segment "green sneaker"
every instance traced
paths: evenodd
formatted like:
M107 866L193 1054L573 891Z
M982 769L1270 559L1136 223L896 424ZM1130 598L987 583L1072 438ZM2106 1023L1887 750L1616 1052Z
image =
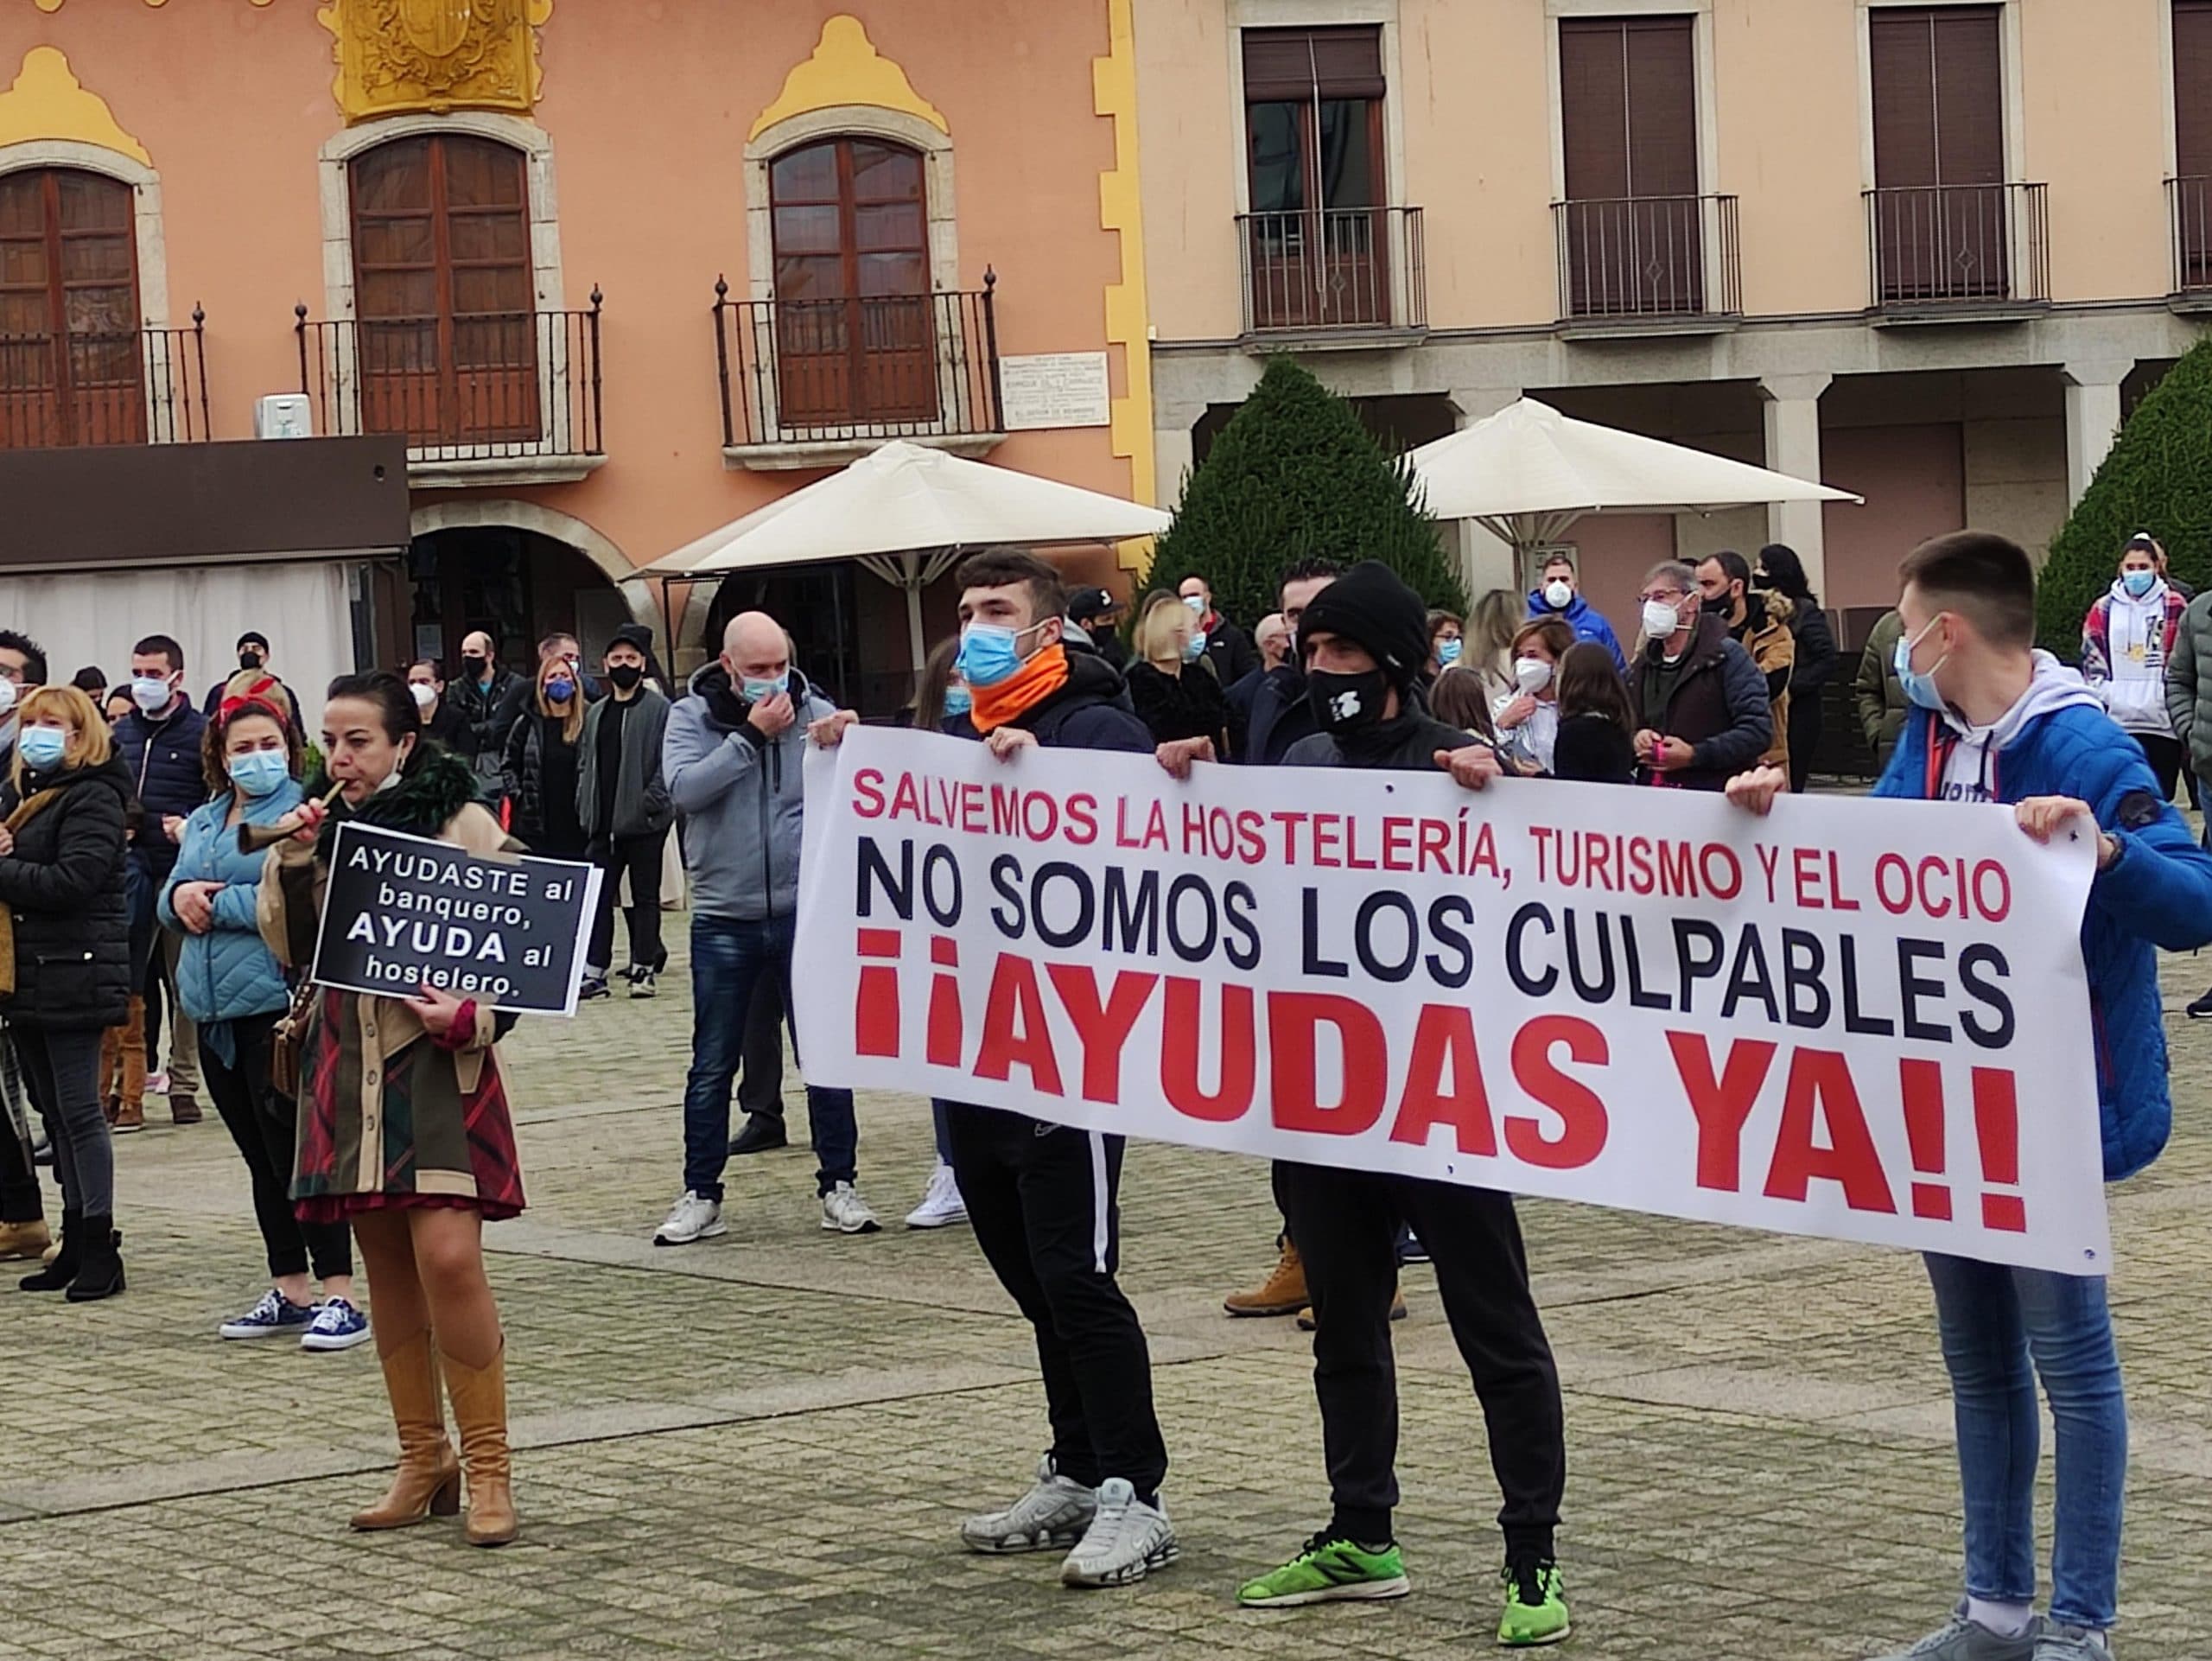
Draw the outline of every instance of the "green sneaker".
M1336 1601L1382 1600L1404 1596L1410 1589L1400 1551L1395 1542L1378 1552L1367 1550L1353 1542L1324 1532L1311 1538L1294 1558L1274 1571L1246 1582L1238 1589L1238 1603L1246 1608L1284 1607Z
M1560 1642L1568 1637L1572 1630L1568 1609L1564 1599L1562 1578L1555 1564L1548 1560L1529 1559L1508 1565L1503 1575L1506 1588L1504 1607L1497 1632L1497 1645L1507 1647L1532 1647Z

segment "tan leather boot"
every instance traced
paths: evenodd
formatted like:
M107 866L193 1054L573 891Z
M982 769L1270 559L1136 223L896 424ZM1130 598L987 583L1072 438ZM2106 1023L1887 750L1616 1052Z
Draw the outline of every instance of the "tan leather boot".
M1295 1314L1307 1301L1306 1284L1301 1258L1287 1234L1279 1238L1279 1260L1264 1283L1254 1290L1235 1293L1224 1300L1224 1310L1233 1317L1257 1317Z
M112 1128L122 1132L143 1129L143 1099L146 1074L146 1018L144 1000L141 996L130 998L128 1019L120 1041L121 1077L119 1086L120 1104Z
M448 1357L444 1359L447 1388L460 1438L467 1487L466 1538L473 1546L504 1546L518 1537L518 1521L512 1497L503 1349L485 1369L469 1369Z
M431 1515L453 1516L460 1510L460 1463L446 1435L438 1373L439 1361L427 1330L411 1335L380 1358L402 1452L391 1488L381 1502L353 1516L351 1527L362 1531L393 1529L420 1523Z
M41 1219L23 1222L0 1222L0 1261L40 1260L53 1243L47 1224Z

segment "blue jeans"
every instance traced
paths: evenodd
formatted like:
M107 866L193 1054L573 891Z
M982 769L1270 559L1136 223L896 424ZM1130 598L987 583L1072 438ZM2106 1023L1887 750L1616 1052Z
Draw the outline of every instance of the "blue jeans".
M2039 1436L2036 1386L2038 1376L2050 1402L2056 1433L2056 1493L2050 1614L2059 1622L2101 1631L2115 1623L2127 1435L2125 1403L2103 1279L2005 1266L1930 1253L1925 1259L1936 1295L1942 1349L1952 1384L1964 1504L1967 1591L1992 1601L2031 1602L2037 1587L2032 1505Z
M779 984L787 1016L791 1007L791 964L796 920L790 916L753 920L695 915L691 925L690 960L695 1009L693 1056L684 1095L685 1188L719 1202L723 1194L722 1173L728 1159L732 1085L741 1059L747 1015L760 977L772 974ZM855 1180L857 1134L852 1091L810 1085L806 1091L811 1142L817 1161L817 1193L827 1193L836 1182Z

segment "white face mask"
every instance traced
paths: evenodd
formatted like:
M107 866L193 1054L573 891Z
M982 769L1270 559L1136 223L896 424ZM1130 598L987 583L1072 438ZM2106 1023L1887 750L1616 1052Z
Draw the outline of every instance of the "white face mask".
M0 716L3 716L13 710L18 700L18 689L15 682L0 677Z
M1653 640L1666 640L1680 629L1679 601L1672 602L1654 598L1644 602L1641 610L1644 634Z
M1564 610L1572 601L1573 591L1570 584L1562 579L1554 579L1544 586L1543 593L1546 602L1553 610Z
M1534 695L1550 682L1554 666L1548 662L1531 657L1517 658L1514 665L1516 683L1521 693Z
M419 709L427 715L437 700L437 694L435 687L428 684L410 683L410 691Z
M132 681L131 694L138 708L149 716L156 714L168 706L174 697L174 690L168 678L137 678Z

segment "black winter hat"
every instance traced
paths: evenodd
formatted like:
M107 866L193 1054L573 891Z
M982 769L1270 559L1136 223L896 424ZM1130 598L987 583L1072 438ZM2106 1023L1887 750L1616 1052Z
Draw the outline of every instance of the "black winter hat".
M609 642L610 646L619 644L631 646L650 659L652 654L654 642L652 630L643 625L631 621L618 627Z
M1307 640L1314 633L1326 631L1354 642L1372 655L1388 679L1402 690L1414 685L1429 654L1427 610L1421 598L1382 563L1363 560L1323 589L1306 605L1300 620L1300 651L1302 660Z

